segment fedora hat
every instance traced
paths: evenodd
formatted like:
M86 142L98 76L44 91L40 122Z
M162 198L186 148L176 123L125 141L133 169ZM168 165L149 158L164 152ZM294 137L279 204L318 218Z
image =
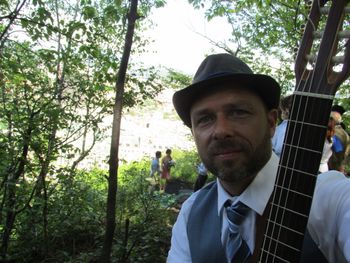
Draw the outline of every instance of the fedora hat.
M192 84L174 93L173 98L173 104L179 116L187 127L191 127L190 111L193 104L203 93L229 85L232 85L233 88L241 88L248 89L258 94L262 100L266 105L268 109L278 108L280 96L280 86L272 77L260 74L254 74L246 63L234 56L225 53L223 54L216 54L206 57L199 67L193 79Z
M343 115L345 112L345 110L342 106L338 105L333 105L331 109L331 111L333 111L337 112L341 115Z

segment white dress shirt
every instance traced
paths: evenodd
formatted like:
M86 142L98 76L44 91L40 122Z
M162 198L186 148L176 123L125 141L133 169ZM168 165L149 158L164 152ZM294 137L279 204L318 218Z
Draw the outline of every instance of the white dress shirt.
M330 171L320 175L319 174L308 225L310 234L331 263L341 263L350 262L350 179L348 179L342 174L335 171ZM234 202L241 201L252 209L249 214L247 219L242 226L242 236L246 241L251 251L254 251L255 239L255 219L257 214L262 215L273 190L279 158L273 153L269 161L252 182L241 195L233 198L223 189L218 179L217 181L218 199L218 215L222 214L222 227L221 238L222 244L226 244L228 237L228 228L224 203L229 199ZM186 227L190 211L198 192L194 192L184 203L182 207L172 231L171 246L166 263L191 263L191 257Z
M329 142L327 138L325 141L325 142L322 153L319 169L319 172L323 173L324 172L328 171L329 169L328 165L328 161L332 155L333 151L332 150L333 141Z
M272 144L272 148L274 152L275 152L277 156L280 156L282 152L282 149L285 135L288 122L287 120L283 120L276 128L275 132L271 140Z

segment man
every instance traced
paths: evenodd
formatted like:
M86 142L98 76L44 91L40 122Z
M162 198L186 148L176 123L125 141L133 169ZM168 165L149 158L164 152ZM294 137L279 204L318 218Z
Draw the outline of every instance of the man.
M155 156L152 160L151 165L151 167L150 176L154 178L157 183L159 179L161 173L159 160L161 157L161 153L160 151L156 151Z
M200 189L204 186L207 180L208 176L207 168L205 166L203 162L200 162L197 167L197 178L195 182L193 191L195 192Z
M257 262L256 255L260 248L255 246L260 221L272 192L278 164L278 158L271 150L271 138L274 133L278 114L277 110L280 96L280 87L274 79L266 75L254 74L246 64L237 58L227 54L209 55L199 67L191 85L175 93L173 99L174 106L181 119L191 129L201 159L210 172L217 176L217 181L194 193L183 205L173 229L171 244L167 262L194 262ZM325 255L328 261L333 263L350 262L350 181L340 173L334 171L319 175L308 224L308 228L313 240L322 251L320 258ZM323 262L315 258L308 262Z
M272 138L272 149L278 157L279 156L280 156L282 152L283 143L287 127L290 110L292 106L292 98L293 100L292 94L281 99L280 104L281 117L282 121L276 128L276 130Z

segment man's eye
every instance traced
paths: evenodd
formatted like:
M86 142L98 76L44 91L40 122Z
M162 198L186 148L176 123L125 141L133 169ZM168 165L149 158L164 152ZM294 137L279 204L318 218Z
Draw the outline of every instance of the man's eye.
M250 114L250 112L246 110L242 109L235 109L230 111L230 115L234 117L244 117Z
M203 125L208 123L212 121L213 119L213 117L209 115L204 115L206 116L202 116L197 119L196 124L199 125Z

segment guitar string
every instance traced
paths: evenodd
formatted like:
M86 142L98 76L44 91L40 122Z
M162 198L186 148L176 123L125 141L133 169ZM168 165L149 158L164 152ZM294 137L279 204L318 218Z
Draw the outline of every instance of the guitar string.
M303 126L306 124L305 119L306 111L301 109L302 103L301 104L302 98L306 98L306 105L310 105L311 112L315 105L314 103L309 104L309 100L313 97L321 97L333 100L333 96L327 96L329 95L321 96L318 95L314 96L306 96L300 98L299 107L297 113L297 119L300 119L300 111L303 115L301 124L302 126L301 130L303 130ZM310 92L313 83L315 82L315 78L316 70L315 71L317 59L316 61L315 59L311 76L311 80L308 85L304 85L303 88L304 90L300 93L313 94ZM287 191L287 196L284 202L284 207L285 207L288 199L288 195L290 191L291 187L292 177L290 177L289 184ZM328 52L327 65L330 65L332 57L332 52ZM299 133L298 142L296 147L300 149L300 144L302 133ZM322 76L325 75L328 68L324 66ZM289 147L288 162L289 163L290 154L293 148ZM317 83L316 87L320 87L320 84L323 78L319 78L319 83ZM336 36L333 40L333 46L336 44L337 38ZM295 133L296 129L293 130L292 141L295 136L296 138ZM286 179L287 171L285 168L284 173L284 177ZM322 128L326 129L328 125L321 125ZM294 158L293 165L293 169L294 169L296 158ZM320 50L321 42L318 45L318 51ZM309 80L310 72L309 70L308 75L307 81ZM294 97L293 104L295 103L296 97ZM282 210L283 212L283 217L286 210ZM321 53L317 52L317 57ZM322 154L322 151L318 153ZM314 175L315 178L318 175ZM305 74L306 69L304 69ZM295 94L299 92L294 92ZM306 93L305 91L306 88ZM302 159L304 158L299 158ZM280 235L280 230L279 233Z
M306 15L307 21L312 27L314 31L316 28L313 22L310 18L310 14ZM276 191L273 191L273 195L271 203L277 203L274 201L276 198ZM268 244L268 251L271 251L272 241L273 240L269 239ZM280 170L281 168L279 165L278 168L276 182L279 181ZM272 228L271 232L272 236L275 231L275 224L272 224ZM269 218L272 218L272 208L271 206L269 213ZM267 236L264 237L262 248L263 247L264 249L265 245L266 239ZM270 228L271 226L270 222L268 222L266 228L266 230ZM284 156L285 147L283 147L282 150L281 156ZM290 156L290 152L289 150L287 159L289 160ZM274 216L277 216L278 212L278 208ZM276 246L273 254L276 255ZM283 176L283 180L286 178L285 173ZM292 108L293 108L294 100L293 98L292 104ZM280 195L278 203L282 202L280 201L281 197ZM297 84L300 85L300 84L301 83ZM304 71L305 73L305 68Z
M305 120L306 110L302 110L303 100L304 99L306 100L305 105L310 105L311 96L300 96L299 101L296 117L298 120L302 119L301 124L301 130L303 130L305 124ZM303 91L301 92L310 94L311 88L315 80L316 69L316 64L314 61L313 65L313 69L311 72L304 68L304 75L306 71L308 75L305 83L302 87ZM296 126L293 126L291 141L294 141L295 138L297 138L297 147L301 146L300 145L302 133L299 132L296 137ZM288 154L287 163L290 163L290 160L292 149L290 146L288 149ZM289 196L290 190L287 190L286 198L284 200L284 207L285 207ZM286 210L282 208L282 221L283 223ZM293 101L292 108L294 108L296 100L298 99L297 96L294 96ZM293 177L289 176L289 184L288 189L290 189ZM280 240L281 228L279 226L277 240ZM327 61L330 62L332 55L331 51L328 55ZM287 171L285 168L284 172L284 176L283 181L287 176ZM294 156L293 163L293 167L295 167L296 160L296 156ZM327 67L324 67L322 74L326 74ZM311 103L310 110L312 111L315 105ZM317 58L320 53L318 51L317 56L315 61L317 62ZM318 50L319 50L321 43L318 43ZM321 83L317 83L317 87L319 87ZM281 204L281 198L279 198L279 204ZM275 256L277 249L277 245L275 248ZM335 44L336 38L333 39L334 42L333 45ZM298 85L300 88L302 81ZM302 156L298 156L301 159L303 159ZM280 206L278 206L277 211L278 211ZM299 88L295 89L299 91ZM289 135L285 135L288 137L289 139ZM321 79L318 80L321 82ZM315 177L318 175L314 175ZM326 64L329 65L329 63ZM294 110L291 111L294 112ZM275 262L275 260L272 261Z
M302 83L302 81L299 82L297 86L296 92L293 93L294 96L292 104L292 110L295 106L295 102L299 94L300 100L298 107L296 117L300 116L300 112L304 113L303 114L302 119L303 119L302 126L305 121L305 117L306 111L301 111L302 101L303 96L299 93L304 93L312 95L312 93L310 93L310 88L314 80L315 75L315 71L312 69L311 80L308 85L304 85L303 88L304 89L302 92L298 92ZM292 148L288 146L288 152L287 163L289 163L291 155ZM310 70L309 72L305 66L303 74L308 73L307 81L310 77ZM284 185L287 173L287 169L284 169L283 180L283 185ZM292 140L295 136L296 132L296 125L294 125L292 133ZM299 137L297 137L298 139L297 147L300 145L301 133L298 133ZM285 207L288 199L288 195L290 190L287 190L287 197L284 201L285 205L282 207ZM273 258L273 262L275 262L276 252L277 248L275 245L275 252ZM282 222L285 214L285 209L282 209ZM281 227L279 227L278 236L278 241L281 233ZM315 27L310 18L308 17L309 21L315 30ZM309 96L306 96L306 104L310 103L309 102ZM287 131L286 137L288 137L290 132L290 127ZM289 189L291 185L292 177L290 177L289 182ZM286 149L286 147L283 148L282 156L284 156L284 152ZM280 206L277 204L277 208L276 217ZM295 166L296 157L294 158L293 167ZM274 232L274 228L276 224L273 224L273 228L272 233ZM269 250L271 252L270 248L271 244L271 240L270 239ZM281 194L279 200L279 204L281 203ZM275 191L273 199L274 200L276 196ZM313 63L313 68L315 68L315 63ZM272 208L269 213L272 214ZM280 164L278 170L279 170L281 169ZM308 89L306 93L305 88ZM278 171L278 175L281 173ZM325 72L322 73L325 74ZM276 179L279 180L279 178ZM302 130L303 126L301 129ZM264 241L265 243L265 238Z
M276 191L274 191L274 193L272 201L273 204L276 204L275 219L280 211L280 207L282 195L282 193L280 193L278 198L278 202L275 201L276 197ZM285 169L283 175L280 173L281 167L279 164L278 168L276 182L280 182L280 176L283 176L282 180L283 186L285 183L285 181L287 177L286 174L287 171ZM285 156L285 151L287 151L287 162L288 164L291 157L291 149L287 150L285 146L283 146L281 156ZM292 137L294 137L296 126L293 127L293 131L292 131L290 126L288 123L287 133L285 134L284 143L287 138L288 138L290 133L293 133ZM273 253L272 252L273 262L275 262L276 257L278 261L277 252L277 243L275 240L276 243ZM295 106L295 103L296 97L293 95L291 108L288 110L290 110L290 115ZM277 228L277 224L272 224L272 229L271 233L273 237L275 232L275 228ZM268 251L272 251L271 247L272 245L272 239L270 239L269 242L269 246ZM278 240L280 236L281 229L279 226L278 231L277 240ZM302 82L301 80L297 85L296 91L297 89L298 91ZM272 206L270 209L270 217L268 218L272 218L271 215L273 211ZM309 16L307 16L308 20L308 22L312 21ZM299 115L300 108L300 104L299 103L299 107L297 115ZM282 218L284 218L284 212L282 209ZM315 30L315 26L312 22L313 29ZM305 67L304 70L303 74L305 73L307 69ZM269 227L270 223L269 221L267 227ZM289 116L289 120L290 118L292 116Z

